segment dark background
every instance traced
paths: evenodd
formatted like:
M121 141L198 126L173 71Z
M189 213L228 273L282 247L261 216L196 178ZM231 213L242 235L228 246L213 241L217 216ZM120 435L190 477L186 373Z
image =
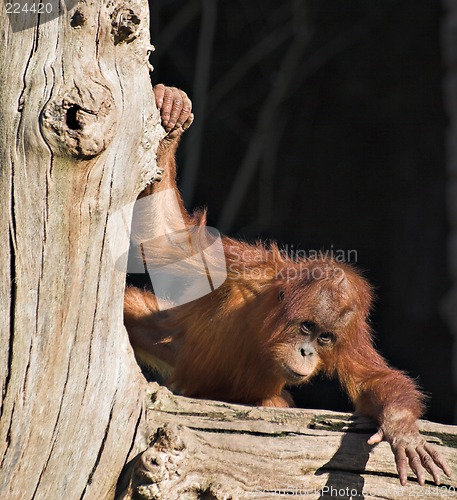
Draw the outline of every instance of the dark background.
M356 250L357 264L375 286L377 298L372 318L377 346L392 365L408 372L431 397L427 419L452 423L455 400L451 385L452 337L439 311L450 284L446 257L447 231L445 196L446 179L444 138L447 124L442 95L443 67L441 60L440 25L443 15L439 0L247 0L150 0L152 42L157 49L150 59L155 68L152 81L183 88L193 100L196 119L179 150L180 182L188 209L205 204L209 210L208 224L231 235L249 240L271 238L298 249ZM318 380L294 393L298 405L347 411L352 407L336 382Z

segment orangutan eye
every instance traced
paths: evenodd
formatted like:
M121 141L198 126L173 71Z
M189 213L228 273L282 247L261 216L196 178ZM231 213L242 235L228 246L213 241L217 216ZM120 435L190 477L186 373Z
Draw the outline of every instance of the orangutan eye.
M311 321L305 321L300 324L300 329L302 333L309 334L313 333L317 330L317 326L315 322Z
M335 335L333 333L329 332L323 332L319 335L318 340L319 344L322 345L328 345L334 343L335 339Z

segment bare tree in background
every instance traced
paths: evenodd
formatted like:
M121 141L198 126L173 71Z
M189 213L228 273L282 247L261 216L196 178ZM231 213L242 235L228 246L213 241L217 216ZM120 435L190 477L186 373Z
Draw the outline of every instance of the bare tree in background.
M182 498L274 498L300 491L307 484L307 491L343 484L361 489L364 485L397 487L394 461L386 442L368 454L363 424L352 427L346 415L296 410L285 412L180 398L155 385L147 385L135 361L122 321L125 258L128 244L131 208L140 191L156 178L155 152L162 133L150 83L148 6L144 1L115 2L82 2L67 9L61 4L48 13L27 12L13 18L1 6L0 65L0 269L0 430L1 440L0 499L58 499L151 498L172 500ZM284 91L293 83L288 80L267 98L263 117L272 120L267 131L259 121L256 140L271 140L270 156L261 156L255 142L240 174L244 186L263 160L265 179L270 176L277 138L286 125L279 108ZM450 465L456 470L454 428L424 423L421 428L442 446ZM201 37L210 39L216 17L216 4L193 2L176 16L182 26L206 9L207 26ZM298 66L307 35L295 35L289 52L283 57L284 71ZM268 55L276 42L268 38L249 55L252 64ZM215 94L221 100L226 86L246 70L243 63L220 81ZM208 72L208 55L203 53L202 74ZM171 39L180 28L175 26L164 33ZM304 15L299 4L294 19ZM116 483L124 468L121 484Z
M172 50L169 55L176 62L174 67L188 83L187 89L193 100L196 119L185 140L184 162L180 171L180 186L188 206L193 206L198 177L201 173L204 130L211 118L217 113L218 120L224 120L239 137L245 146L242 161L233 165L231 186L224 200L217 226L223 232L234 231L235 222L248 198L253 185L257 186L259 200L256 217L244 227L245 231L255 227L257 231L267 227L278 217L274 205L274 180L280 166L279 152L287 127L294 127L291 107L284 105L304 82L330 61L363 39L369 31L373 20L369 18L355 27L336 35L321 46L310 50L313 31L309 21L308 1L294 0L277 4L239 4L244 17L253 21L261 16L264 33L256 36L254 44L246 48L245 53L224 73L215 78L213 68L216 63L213 56L219 7L217 1L191 0L168 22L157 28L158 53L155 60L159 64L168 49ZM247 125L244 94L248 75L257 69L269 83L266 95L252 95L252 100L262 99L252 126ZM191 26L198 30L199 36L195 51L195 67L190 72L184 54L173 43L180 38L184 39ZM222 156L230 152L221 151ZM162 2L157 2L159 9Z

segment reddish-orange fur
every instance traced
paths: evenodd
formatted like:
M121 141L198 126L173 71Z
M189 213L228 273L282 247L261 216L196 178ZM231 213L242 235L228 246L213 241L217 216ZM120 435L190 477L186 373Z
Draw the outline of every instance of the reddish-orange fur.
M408 408L414 421L422 412L422 397L411 380L400 372L390 368L373 347L367 319L372 300L370 287L362 276L350 266L328 259L295 260L284 254L273 243L268 247L261 243L251 244L228 238L223 239L228 277L223 285L210 294L190 303L162 312L157 312L153 293L127 288L125 314L126 322L134 344L163 359L175 367L170 383L184 395L257 405L282 395L287 381L276 369L276 358L280 356L281 346L288 343L288 325L312 319L336 335L338 340L331 351L320 353L320 369L331 375L337 375L359 409L381 421L386 407ZM161 191L170 187L176 190L174 153L178 140L162 143L158 159L159 165L165 169L164 177L157 189ZM181 213L188 227L201 224L201 213L194 217L187 215L181 203ZM135 328L141 330L141 335L131 334ZM345 273L341 284L340 273Z
M331 376L337 376L359 411L374 418L379 426L380 432L369 440L373 444L383 438L389 441L395 454L402 485L406 480L407 459L422 485L425 478L421 465L439 481L437 465L449 474L446 463L419 434L416 422L423 411L423 397L412 380L400 371L392 369L373 347L368 318L372 300L371 287L352 266L329 259L296 260L282 253L276 245L250 244L225 237L223 241L228 275L224 284L211 293L187 304L159 312L153 293L127 287L125 303L125 322L133 345L141 359L145 353L158 357L174 368L169 383L183 395L256 405L290 406L294 403L284 387L289 383L282 366L289 355L292 344L300 341L299 325L307 320L316 323L322 331L332 332L336 339L331 347L316 346L317 361L312 374L322 371ZM157 162L164 170L164 176L153 192L172 188L181 201L176 185L176 169L174 157L180 134L171 133L160 145ZM156 208L153 225L174 229L182 216L187 227L205 225L202 212L190 217L180 200L179 213L165 207ZM154 248L158 261L165 261L169 256L160 254L160 248Z

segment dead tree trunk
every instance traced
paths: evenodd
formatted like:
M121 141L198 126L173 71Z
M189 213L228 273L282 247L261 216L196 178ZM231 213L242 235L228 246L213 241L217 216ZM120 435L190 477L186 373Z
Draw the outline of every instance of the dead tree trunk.
M422 488L412 476L405 488L400 485L390 446L385 442L375 447L367 446L367 440L374 430L373 423L364 417L352 418L347 414L318 410L278 409L251 407L208 401L199 401L172 395L168 390L152 384L144 416L150 431L150 447L130 464L119 487L119 500L152 499L158 500L203 499L221 500L236 499L279 499L287 496L312 500L328 498L373 500L377 498L400 500L407 498L455 498L457 486L457 427L420 421L420 429L439 449L450 465L454 478L444 478L441 487L429 482Z
M25 13L7 16L4 3L0 9L0 201L0 363L1 405L0 442L1 452L0 495L1 499L54 498L104 498L113 493L118 475L132 450L144 396L144 387L123 326L122 304L125 276L115 250L126 247L129 237L116 212L123 207L129 207L145 184L154 176L155 152L160 133L149 77L149 18L147 1L82 2L69 11L54 1L48 14ZM128 220L128 209L122 213Z
M376 498L403 498L404 490L399 489L392 456L385 442L370 455L365 436L345 431L351 426L346 415L252 408L179 398L153 385L149 390L137 367L122 322L122 304L131 210L137 195L155 176L155 153L162 130L154 107L148 71L149 36L147 3L143 0L98 2L81 1L75 8L51 5L51 12L8 15L0 7L0 198L3 208L0 212L0 441L1 452L0 499L110 498L115 494L116 482L125 463L141 452L126 468L117 491L119 498L179 499L184 498L274 498L288 494L320 499L319 488L342 488L387 487ZM423 429L443 447L443 452L456 474L455 428L423 424ZM455 477L446 487L456 486ZM359 421L355 431L364 431Z

